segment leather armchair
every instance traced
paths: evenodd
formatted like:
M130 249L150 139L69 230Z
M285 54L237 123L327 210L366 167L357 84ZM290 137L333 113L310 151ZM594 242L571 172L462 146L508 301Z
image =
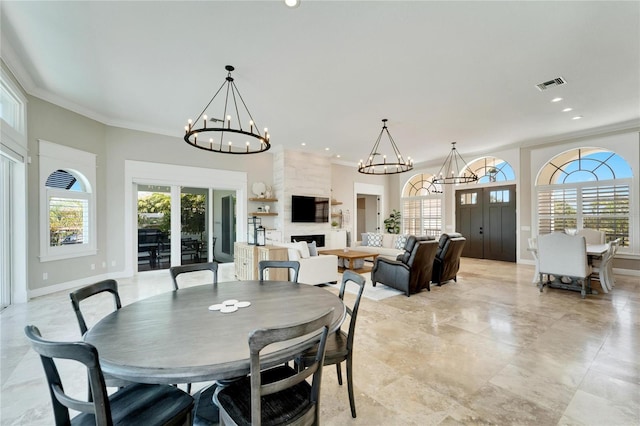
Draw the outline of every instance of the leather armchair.
M403 291L409 297L411 293L416 293L425 288L430 291L431 272L434 259L438 246L437 242L431 237L420 237L410 236L405 245L405 253L399 255L396 261L381 257L376 258L371 274L372 283L374 287L379 282L393 288Z
M431 281L440 285L444 282L451 280L457 281L457 273L459 269L461 254L467 239L458 233L441 234L438 244L438 249L434 260Z

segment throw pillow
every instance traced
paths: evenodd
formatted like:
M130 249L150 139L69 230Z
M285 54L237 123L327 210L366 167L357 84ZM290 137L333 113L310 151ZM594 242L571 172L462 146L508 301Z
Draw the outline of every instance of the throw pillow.
M368 233L368 245L374 247L382 247L383 240L383 236L382 234L374 233Z
M362 238L361 246L368 246L368 233L363 233L361 234Z
M312 257L314 256L318 256L316 241L312 241L314 242L307 243L308 248L310 256Z
M310 256L309 249L306 242L305 241L301 241L299 242L294 240L294 245L300 252L300 256L302 259L309 258Z
M289 247L288 249L287 247L288 255L288 260L293 261L298 261L300 258L300 253L298 249L296 248Z
M396 240L395 248L400 250L404 249L405 245L409 235L407 234L403 234L405 235L398 235L397 239Z

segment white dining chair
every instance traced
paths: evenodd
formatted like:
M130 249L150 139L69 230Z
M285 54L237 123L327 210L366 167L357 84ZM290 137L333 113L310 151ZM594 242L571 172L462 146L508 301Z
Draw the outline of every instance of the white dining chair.
M611 279L609 272L609 265L611 262L613 255L614 247L610 242L608 245L608 249L602 256L601 260L597 266L592 266L592 277L599 281L602 289L606 293L612 289Z
M530 238L528 238L528 248L532 255L534 259L535 265L535 269L532 281L532 283L537 283L539 280L539 265L537 251L537 239L534 237Z
M610 260L608 264L608 273L607 271L609 281L608 282L610 288L615 286L615 276L613 273L613 262L621 243L621 239L618 238L610 242L612 248L612 252Z
M576 236L581 236L585 237L586 243L589 244L605 244L605 240L606 236L605 232L598 230L590 228L584 228L576 231Z
M539 284L540 292L542 292L544 286L550 284L551 275L558 277L566 277L574 279L581 283L581 295L583 299L588 291L591 292L591 277L592 269L588 262L586 247L586 241L584 237L572 236L559 232L538 236L538 250L539 274L540 280ZM561 282L553 285L560 288L571 289L575 289L575 286L565 284ZM547 279L543 278L546 273Z

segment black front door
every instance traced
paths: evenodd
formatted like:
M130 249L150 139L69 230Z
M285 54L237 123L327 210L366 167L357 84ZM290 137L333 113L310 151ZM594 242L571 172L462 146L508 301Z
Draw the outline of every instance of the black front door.
M456 229L465 236L467 240L462 255L468 257L515 262L516 258L516 234L515 185L495 187L478 188L456 191Z

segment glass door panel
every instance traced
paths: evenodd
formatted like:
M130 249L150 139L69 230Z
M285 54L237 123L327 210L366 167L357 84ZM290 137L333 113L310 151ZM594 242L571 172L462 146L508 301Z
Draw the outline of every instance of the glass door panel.
M11 189L12 161L3 156L0 156L0 257L0 310L11 304L11 269L13 261L11 251L11 239L12 233L11 208L10 210L12 193Z
M181 256L180 265L207 262L209 258L209 226L210 220L209 197L209 188L204 188L182 187L180 196L181 228Z
M171 264L171 246L170 242L171 234L171 188L166 186L138 184L137 195L138 236L137 243L138 271L145 271L155 269L168 269Z

